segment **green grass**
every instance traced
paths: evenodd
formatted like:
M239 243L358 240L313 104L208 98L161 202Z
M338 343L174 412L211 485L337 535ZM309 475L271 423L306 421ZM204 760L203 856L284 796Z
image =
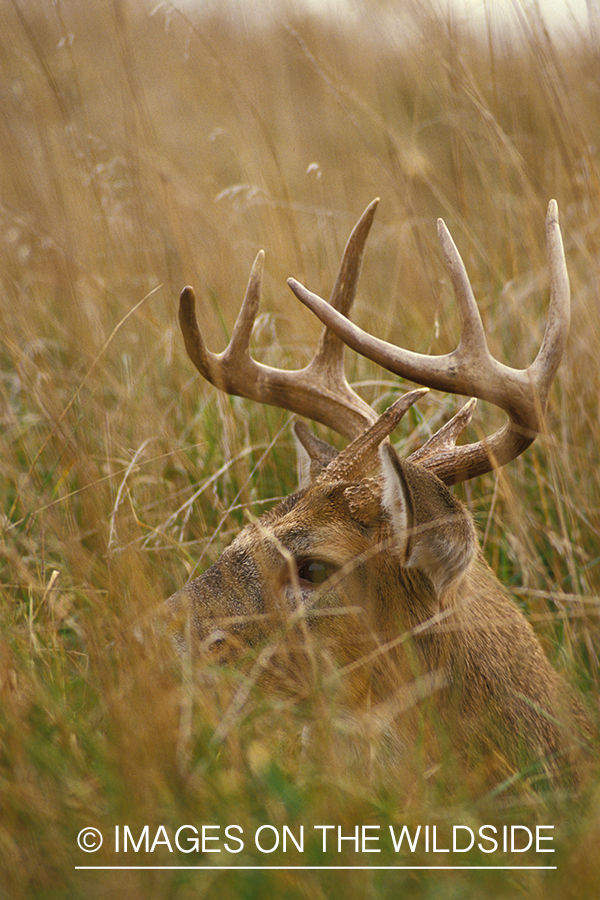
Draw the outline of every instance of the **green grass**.
M512 365L527 366L541 341L548 301L543 219L549 197L558 199L573 295L572 336L551 397L547 432L520 460L461 489L476 517L488 560L531 618L553 662L578 688L595 727L598 723L598 658L600 385L598 312L600 273L597 52L584 32L563 40L546 32L536 16L525 17L510 41L491 31L479 35L418 8L408 41L388 33L383 6L363 10L355 25L336 25L290 12L260 28L223 15L205 18L140 3L15 3L2 6L0 170L0 594L0 896L8 898L312 898L592 897L599 889L600 779L594 764L579 798L550 791L532 795L504 789L493 796L450 762L442 780L424 772L417 746L411 767L366 773L351 756L331 682L308 685L300 699L274 698L254 685L244 707L228 719L228 704L242 677L234 671L206 672L199 686L145 623L143 645L133 633L174 589L212 562L245 521L296 486L289 414L221 396L195 376L178 331L175 300L184 283L195 284L210 348L221 350L237 313L253 258L261 246L267 254L264 300L254 354L267 363L292 367L309 360L320 329L286 291L288 274L327 294L350 228L373 196L382 198L367 252L354 318L374 333L420 351L445 352L456 341L458 320L435 236L435 217L443 215L463 253L495 354ZM74 866L121 864L110 844L116 825L141 832L237 823L244 830L244 852L199 855L161 849L127 857L139 864L354 865L350 843L323 854L317 824L338 824L349 835L356 825L423 825L554 824L555 871L438 872L402 871L89 872ZM307 833L305 853L259 853L251 836L263 824ZM362 393L382 408L396 380L348 353L352 380L379 382ZM409 421L419 434L454 408L454 399L431 394ZM382 854L361 856L369 864L447 864L448 853L397 856L382 837ZM77 833L92 824L106 835L102 851L87 855L76 847ZM495 423L494 414L482 407L472 434ZM490 860L475 849L458 861L478 866ZM493 863L521 863L517 853Z

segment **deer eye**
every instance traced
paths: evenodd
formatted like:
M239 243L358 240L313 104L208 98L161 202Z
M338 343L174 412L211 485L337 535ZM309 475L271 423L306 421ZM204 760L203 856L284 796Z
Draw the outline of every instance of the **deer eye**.
M336 566L323 560L315 559L298 560L297 568L299 580L301 584L314 586L323 584L337 569Z

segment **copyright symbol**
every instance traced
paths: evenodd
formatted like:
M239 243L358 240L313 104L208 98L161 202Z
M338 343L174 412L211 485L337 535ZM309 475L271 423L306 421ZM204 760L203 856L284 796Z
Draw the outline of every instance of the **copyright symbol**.
M80 849L86 852L94 852L100 849L103 839L101 832L97 828L91 827L87 827L80 831L77 837L77 842Z

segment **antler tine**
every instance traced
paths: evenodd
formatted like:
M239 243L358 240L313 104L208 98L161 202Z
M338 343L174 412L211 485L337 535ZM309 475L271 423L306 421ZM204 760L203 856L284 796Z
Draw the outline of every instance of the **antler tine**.
M328 482L337 481L349 481L375 466L378 456L379 448L397 426L409 408L428 392L428 388L419 388L404 394L388 407L381 415L330 462L321 477Z
M454 291L461 323L461 336L457 355L465 355L468 359L489 361L491 357L487 345L484 328L468 275L462 259L454 241L443 219L439 218L437 222L437 232Z
M336 280L329 301L330 305L344 316L348 317L356 295L366 241L370 231L380 198L375 198L367 207L352 231L346 245ZM322 333L316 353L311 364L313 371L321 369L342 372L345 345L330 328L325 328Z
M230 365L237 358L241 363L248 354L249 342L260 300L263 269L264 265L264 251L260 250L253 265L244 299L233 330L232 337L228 346L222 354L217 355L207 349L201 334L195 313L196 299L194 289L189 286L185 287L180 295L179 320L187 353L193 363L203 377L219 389L229 392L231 381Z
M260 302L265 254L261 249L255 259L251 272L243 302L234 327L229 345L225 352L226 358L233 361L248 352L249 344Z
M547 396L566 346L570 324L570 287L559 221L558 205L555 199L549 201L546 219L546 232L547 254L550 277L551 295L545 332L539 352L529 369L541 392L544 391Z
M409 458L412 462L418 462L425 465L425 459L438 456L442 453L456 450L456 442L458 438L469 424L473 416L477 402L477 398L470 398L452 418L447 422L418 449L411 454Z
M218 355L207 349L198 324L195 310L196 298L192 287L185 287L180 297L179 320L187 353L197 369L214 386L230 394L245 397L262 403L281 407L325 425L352 440L377 418L374 410L348 385L343 368L343 354L345 346L333 332L326 328L321 337L315 356L305 368L297 370L276 369L257 362L250 355L249 343L260 301L264 258L262 249L254 262L243 302L228 347ZM332 306L345 315L350 311L355 295L366 241L378 203L376 199L368 206L349 238L331 297Z
M505 464L525 450L541 430L550 387L566 344L569 326L569 286L558 220L558 208L555 201L550 201L547 217L547 240L551 285L551 298L547 325L541 348L531 366L524 370L513 369L494 359L488 350L482 323L462 259L444 223L439 219L438 231L447 267L456 294L462 326L461 338L458 347L450 354L431 356L406 350L369 335L295 280L288 282L297 297L349 346L393 373L427 387L487 400L507 412L510 422L483 442L457 447L444 436L436 441L436 436L429 441L421 463L449 484L468 479Z

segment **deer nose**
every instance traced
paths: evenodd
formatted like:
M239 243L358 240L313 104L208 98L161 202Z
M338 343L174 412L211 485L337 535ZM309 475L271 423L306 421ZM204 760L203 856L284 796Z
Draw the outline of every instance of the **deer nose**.
M210 661L222 665L234 664L248 647L238 636L221 629L213 629L204 639L201 644L201 648L206 658L209 657Z
M217 650L221 649L226 645L228 636L223 630L217 629L209 634L203 642L203 648L207 650Z

